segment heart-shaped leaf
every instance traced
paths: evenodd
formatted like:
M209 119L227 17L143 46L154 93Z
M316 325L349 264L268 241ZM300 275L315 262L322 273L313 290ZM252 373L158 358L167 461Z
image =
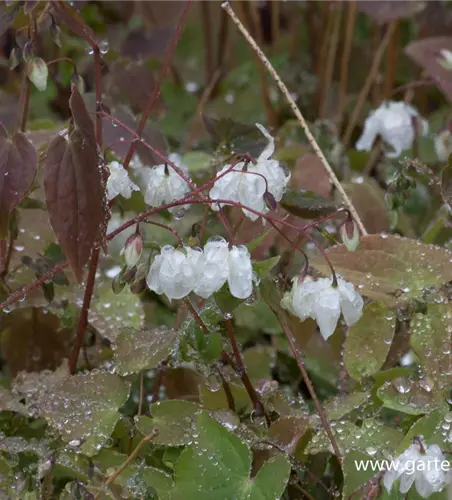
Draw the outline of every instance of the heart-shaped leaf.
M36 173L38 163L38 159L36 151L33 145L22 132L16 132L10 140L5 129L0 123L0 239L6 239L8 232L8 225L9 215L12 209L18 205L22 200L31 186Z
M360 293L375 300L380 300L388 306L393 306L414 298L420 298L425 288L439 287L452 279L452 253L442 248L432 245L427 245L415 240L387 235L369 235L361 238L358 248L353 252L349 252L344 245L339 245L329 248L326 253L337 273L348 281L352 282ZM316 257L310 261L311 266L323 273L330 275L329 266L322 257Z
M50 220L64 253L70 262L77 280L81 282L84 266L88 260L94 244L101 241L105 227L105 193L93 123L87 111L82 98L74 84L69 102L72 115L72 121L67 140L61 134L54 138L48 147L44 180L46 199Z

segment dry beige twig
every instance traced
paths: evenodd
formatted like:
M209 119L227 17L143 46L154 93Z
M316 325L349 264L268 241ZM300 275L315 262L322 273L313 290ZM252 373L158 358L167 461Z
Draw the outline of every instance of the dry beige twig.
M309 128L301 112L292 97L289 91L268 59L245 27L238 18L230 6L228 2L222 3L222 8L226 11L257 55L276 83L287 101L304 132L311 146L327 171L333 184L340 193L347 207L363 235L368 234L356 210L337 177L320 148Z

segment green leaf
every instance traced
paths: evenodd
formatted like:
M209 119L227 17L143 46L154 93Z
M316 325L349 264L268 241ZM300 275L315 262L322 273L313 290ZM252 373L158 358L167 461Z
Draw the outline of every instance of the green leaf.
M100 372L92 372L87 374L78 374L63 380L57 381L52 389L42 397L38 404L40 415L44 417L55 427L60 431L63 440L76 447L80 446L80 451L87 456L95 455L110 436L120 416L118 409L126 402L129 392L129 388L117 375Z
M389 235L369 235L361 238L359 247L353 252L349 252L343 244L332 247L326 251L327 255L335 269L336 273L354 284L362 294L375 300L379 300L390 306L402 303L414 298L421 298L424 289L430 287L439 287L452 279L452 253L442 248L436 246L423 244L418 241ZM325 274L330 274L330 268L322 257L316 257L309 262L317 270Z
M280 255L269 258L263 261L253 261L253 269L260 278L265 278L270 272L278 263L280 259Z
M439 407L441 403L432 392L429 392L430 388L426 389L420 381L412 381L407 377L399 377L390 381L386 381L377 391L377 396L383 401L383 405L387 408L411 415L420 415L431 412Z
M450 388L452 366L451 347L452 309L452 304L429 304L427 314L416 314L411 322L411 330L410 343L413 350L420 360L425 377L425 382L430 385L432 390L436 392L440 392Z
M195 174L204 172L210 168L213 160L212 156L202 151L193 151L186 153L183 157L182 162L187 166L189 171L192 175Z
M383 302L373 302L365 307L362 318L349 329L347 333L344 348L344 360L345 366L350 376L357 380L375 374L381 367L385 361L390 348L394 334L396 321L394 313L389 311Z
M197 403L181 400L168 400L157 402L150 405L150 412L153 417L141 416L136 418L136 424L139 431L145 435L151 434L154 428L159 432L152 442L157 445L164 446L182 446L190 443L193 439L193 434L195 434L195 418L202 408Z
M276 456L264 464L254 479L250 478L252 459L250 448L236 436L213 419L205 411L198 415L196 423L199 435L194 443L185 449L175 469L175 488L171 496L172 500L185 500L189 498L200 500L209 500L213 498L217 500L269 500L281 497L285 489L290 471L290 464L287 458L283 455Z
M354 491L363 486L371 479L377 475L379 471L375 471L369 466L367 470L358 470L357 466L361 461L365 464L370 464L372 459L367 453L353 450L345 455L343 460L342 467L344 478L344 484L342 494L344 499L348 499ZM363 499L363 495L366 491L365 486L361 491L352 497L358 500Z
M357 409L365 402L369 399L369 394L364 392L353 392L353 393L336 396L327 401L324 405L324 410L329 420L338 420L340 419L349 413Z
M229 288L226 283L219 291L214 294L215 301L220 309L225 313L229 313L233 311L241 304L243 303L243 300L235 297L231 295Z
M276 444L280 448L284 449L288 453L294 453L301 438L309 428L309 421L307 417L303 415L294 415L281 417L279 419L272 423L268 431L268 437L271 442Z
M366 419L360 427L349 421L338 421L332 430L340 450L344 455L350 450L363 451L373 458L383 457L388 453L394 452L403 437L402 433L393 428L383 425L381 421L370 419ZM316 454L328 451L332 452L331 442L323 429L315 435L309 443L305 451L307 454Z
M132 329L123 329L114 343L114 361L117 373L122 376L154 368L161 362L172 356L177 351L179 338L182 333L178 330L172 329L164 326L153 328L154 329L137 331Z
M398 447L397 453L400 454L408 448L412 443L413 438L421 436L430 444L436 443L441 445L443 440L441 439L440 443L431 439L437 432L443 422L445 416L447 415L447 419L451 421L452 414L447 411L447 407L445 404L442 408L420 418L413 424Z
M292 189L288 188L285 192L280 202L281 206L286 210L292 214L305 219L309 219L323 217L332 213L340 207L340 206L333 202L329 201L318 195L310 191L305 191Z
M451 159L449 156L448 164L444 166L441 172L441 192L443 200L447 204L452 207L452 166Z
M14 474L12 469L10 465L6 459L2 456L0 456L0 493L6 498L11 498L10 495L14 494L12 490L16 488L11 488L14 484Z

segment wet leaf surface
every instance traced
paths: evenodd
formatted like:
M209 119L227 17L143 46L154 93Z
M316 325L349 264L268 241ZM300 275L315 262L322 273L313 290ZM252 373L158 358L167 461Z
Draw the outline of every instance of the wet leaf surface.
M395 313L388 310L386 306L380 302L375 302L365 306L362 318L347 331L344 349L344 362L349 375L357 380L370 376L379 371L387 357L393 339L396 321Z
M154 368L161 362L168 358L178 350L178 341L181 334L180 331L163 327L139 331L129 329L123 330L118 336L113 346L114 356L114 361L117 373L123 376L133 373L137 373L145 369L150 369Z
M239 500L260 500L268 498L277 498L281 496L287 483L290 471L290 465L288 459L283 455L279 455L271 459L263 465L256 476L251 481L250 476L251 460L252 456L248 446L237 437L221 425L213 420L205 411L198 415L196 423L199 434L192 445L185 449L176 465L175 474L175 487L172 493L172 499L198 498L204 500L214 497L220 500L228 500L232 498Z
M180 446L188 444L192 442L196 416L201 411L201 407L197 403L180 400L171 400L167 401L157 402L150 405L150 411L151 417L141 416L136 418L137 427L142 434L146 435L151 434L155 428L158 432L157 436L153 439L153 443L160 446Z
M423 244L418 241L396 236L380 235L369 235L361 238L358 248L353 252L349 252L344 245L338 245L330 248L326 252L335 269L336 273L354 284L358 292L375 300L380 300L388 306L402 303L409 299L422 297L423 291L430 287L439 287L452 279L451 253L445 249L432 245ZM329 269L322 257L316 257L309 262L316 270L329 274Z
M71 447L79 449L84 454L88 456L94 456L109 438L120 416L118 410L126 401L129 391L128 386L116 375L99 371L86 374L78 374L56 382L51 391L38 401L39 413L48 420L50 424L59 431L63 440Z

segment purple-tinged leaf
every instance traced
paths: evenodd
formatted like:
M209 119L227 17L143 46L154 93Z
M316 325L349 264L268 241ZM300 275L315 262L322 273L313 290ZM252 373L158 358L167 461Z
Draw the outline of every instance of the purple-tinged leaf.
M8 232L8 225L9 215L12 209L18 205L22 200L31 186L36 173L38 160L35 148L22 132L17 132L9 139L6 131L0 123L0 239L6 239Z
M396 1L393 0L367 1L362 0L357 2L357 7L359 11L364 13L381 25L394 20L411 17L426 8L424 2L417 2L400 0Z
M445 68L440 62L445 58L440 51L452 51L452 37L433 37L411 42L405 49L405 53L416 63L420 66L435 80L442 91L447 98L452 102L452 71Z
M69 130L68 139L60 135L54 138L48 148L44 181L44 185L50 221L65 255L70 262L77 280L81 282L84 266L88 261L93 245L101 242L105 216L105 193L93 123L87 111L81 95L73 84L69 103L72 114L72 123Z

